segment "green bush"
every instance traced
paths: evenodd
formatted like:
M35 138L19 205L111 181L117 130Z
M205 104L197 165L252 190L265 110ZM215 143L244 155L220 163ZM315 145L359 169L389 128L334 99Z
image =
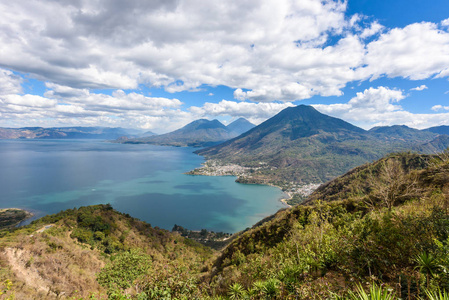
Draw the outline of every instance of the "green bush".
M123 252L115 256L112 261L105 266L97 276L97 281L110 292L116 291L118 289L123 290L133 286L137 287L141 280L143 280L148 271L152 265L152 260L150 256L141 252L136 250Z

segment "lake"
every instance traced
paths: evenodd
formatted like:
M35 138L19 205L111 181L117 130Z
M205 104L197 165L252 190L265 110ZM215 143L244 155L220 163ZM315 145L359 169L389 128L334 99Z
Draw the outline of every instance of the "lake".
M71 208L109 202L115 209L170 231L175 223L191 230L205 229L233 233L252 226L263 218L286 206L278 200L285 196L280 189L261 185L247 185L235 183L235 177L228 176L216 177L185 175L183 173L200 166L204 158L192 153L195 149L144 145L118 144L94 140L0 140L0 208L15 207L27 209L35 213L36 218Z

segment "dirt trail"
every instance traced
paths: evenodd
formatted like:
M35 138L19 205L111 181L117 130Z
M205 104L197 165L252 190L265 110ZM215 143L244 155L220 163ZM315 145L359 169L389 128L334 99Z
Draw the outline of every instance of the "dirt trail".
M46 225L40 229L35 232L39 233L44 232L46 230L54 226L54 224L49 224L47 225Z
M28 251L20 249L14 248L4 248L4 255L9 265L17 278L26 283L27 286L35 288L38 291L48 292L50 283L42 279L37 270L31 266L27 268L26 263L31 259L31 255Z

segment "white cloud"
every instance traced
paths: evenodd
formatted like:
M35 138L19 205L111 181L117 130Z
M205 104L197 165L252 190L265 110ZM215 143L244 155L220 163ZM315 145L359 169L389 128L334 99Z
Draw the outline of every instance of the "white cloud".
M422 79L437 75L442 77L449 76L449 34L433 23L419 23L388 31L376 21L361 29L362 16L356 15L345 17L347 1L316 0L242 1L229 0L221 2L196 0L140 1L122 2L102 0L94 1L31 1L0 2L0 66L30 75L53 84L79 89L105 88L120 89L135 89L141 83L153 87L163 87L171 93L186 90L195 91L202 85L223 85L235 89L237 97L257 101L293 101L317 96L342 95L341 89L349 82L382 76ZM378 34L378 38L366 45L365 40ZM329 43L331 37L338 42Z
M396 104L406 97L401 90L390 89L382 86L377 88L370 88L358 93L347 103L342 104L318 105L312 105L317 109L322 112L354 123L365 128L369 128L374 124L378 124L384 122L389 122L393 116L403 116L403 111L401 106Z
M2 101L0 112L3 120L10 122L16 117L22 122L27 117L33 122L75 122L115 124L151 128L156 128L158 122L164 130L183 124L201 114L213 115L217 111L237 117L236 107L249 118L252 108L254 120L260 120L290 102L317 96L342 96L342 90L349 82L371 80L382 76L407 78L413 80L449 76L449 18L439 24L427 22L411 24L402 28L388 29L376 21L366 26L362 15L346 16L347 1L315 0L253 0L245 1L229 0L221 1L182 0L150 1L48 1L0 1L0 66L0 93ZM365 123L388 122L399 116L410 117L397 103L404 98L403 91L381 88L365 90L347 103L322 108L342 115L346 108L368 117ZM141 85L164 88L167 92L198 91L203 85L231 87L236 99L263 103L233 102L207 103L201 107L186 109L178 99L148 97L136 92L122 92L135 89ZM17 72L45 82L47 90L42 96L22 95L22 80ZM117 91L112 95L95 93L94 89L111 89ZM263 105L276 100L284 103L274 102L272 107ZM424 85L411 90L424 90ZM382 114L389 120L382 122Z
M447 19L446 19L442 21L441 20L441 25L444 26L449 26L449 18Z
M48 91L44 93L44 97L55 98L57 97L62 98L83 97L87 97L90 93L88 89L78 89L70 87L47 82L45 86L51 90Z
M50 108L56 106L56 100L49 99L42 97L34 95L27 94L22 96L12 94L14 95L6 95L0 96L0 101L3 106L14 107L19 107L40 108Z
M8 70L0 69L0 95L17 94L22 92L22 88L21 86L22 80L20 76L15 76L12 72Z
M378 21L376 21L372 23L371 22L370 27L364 29L362 33L361 32L360 37L364 39L372 36L382 31L385 27L377 22Z
M243 117L256 124L257 124L273 116L282 110L294 105L290 103L261 103L239 102L223 100L218 103L211 103L207 102L201 107L197 107L193 106L189 109L194 115L202 117L230 116L235 118L239 117Z
M434 111L449 110L449 106L436 105L431 108Z
M46 92L44 97L29 94L21 95L16 94L0 95L0 112L2 116L0 126L11 126L15 127L32 126L69 126L78 125L113 126L157 129L166 131L175 129L193 120L191 114L179 110L183 103L177 99L171 99L159 97L148 97L134 92L126 93L121 90L116 90L111 95L91 93L86 89L76 89L54 84L46 84L47 88L53 89Z
M355 97L351 99L348 103L354 109L358 109L371 110L379 112L387 112L391 111L400 110L400 106L394 104L405 98L401 90L393 90L382 86L377 88L371 88L367 89L363 92L358 92Z
M427 114L418 114L409 112L404 109L397 103L406 98L402 91L383 87L365 89L364 93L359 93L347 103L325 105L321 104L317 105L312 105L320 112L334 116L366 129L369 129L375 126L405 125L414 128L423 129L435 126L444 125L448 125L449 113ZM449 107L445 107L437 105L431 108L435 111L444 110L449 110Z
M358 62L339 57L342 53L351 52L346 56L360 59L356 52L362 50L362 46L353 47L344 41L334 46L323 47L329 35L342 34L349 24L345 17L346 2L336 1L306 0L300 2L292 0L270 1L233 1L215 2L195 0L191 1L153 1L149 3L135 1L125 4L103 0L92 2L61 2L32 0L28 2L1 3L0 63L10 69L29 74L52 83L73 88L101 88L134 89L141 83L156 87L162 86L169 92L197 89L201 85L222 85L253 90L258 96L253 99L266 101L303 99L315 94L336 94L347 81L352 79L350 74L329 79L320 75L319 69L328 74L350 73Z
M367 53L364 59L365 67L359 70L359 74L363 74L375 78L385 75L389 77L402 77L414 80L426 79L436 75L438 77L445 77L449 75L449 33L445 31L439 30L437 25L433 23L415 23L402 28L395 28L386 33L382 34L379 39L372 42L367 45Z
M429 88L425 85L420 85L420 86L410 89L411 90L417 91L421 91L425 89L427 89Z

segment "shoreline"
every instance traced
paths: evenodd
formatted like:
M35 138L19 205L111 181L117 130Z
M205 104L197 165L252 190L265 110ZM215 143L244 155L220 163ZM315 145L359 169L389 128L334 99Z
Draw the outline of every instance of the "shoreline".
M281 202L289 208L294 207L287 202L287 201L293 198L293 197L290 192L284 191L282 189L282 187L269 183L263 184L263 183L260 185L266 185L278 188L288 197L283 197L280 199L278 200ZM245 184L244 182L243 184Z
M287 198L283 198L279 200L289 208L293 207L292 205L288 204L287 200L288 201L290 200L294 197L289 193L288 192L284 192L287 196Z
M206 160L201 166L183 174L191 175L210 176L235 176L236 178L235 182L243 184L256 184L275 187L280 189L285 195L279 199L277 199L289 208L300 203L301 202L296 203L297 199L291 203L288 202L296 197L302 202L304 198L308 197L321 183L300 184L291 182L287 182L279 184L275 184L266 180L260 180L249 175L259 168L242 167L242 166L235 164L223 164L217 160Z
M19 227L21 226L19 225L26 221L33 217L35 214L32 212L28 210L20 208L16 208L15 207L11 208L1 208L0 211L0 229L7 229Z

